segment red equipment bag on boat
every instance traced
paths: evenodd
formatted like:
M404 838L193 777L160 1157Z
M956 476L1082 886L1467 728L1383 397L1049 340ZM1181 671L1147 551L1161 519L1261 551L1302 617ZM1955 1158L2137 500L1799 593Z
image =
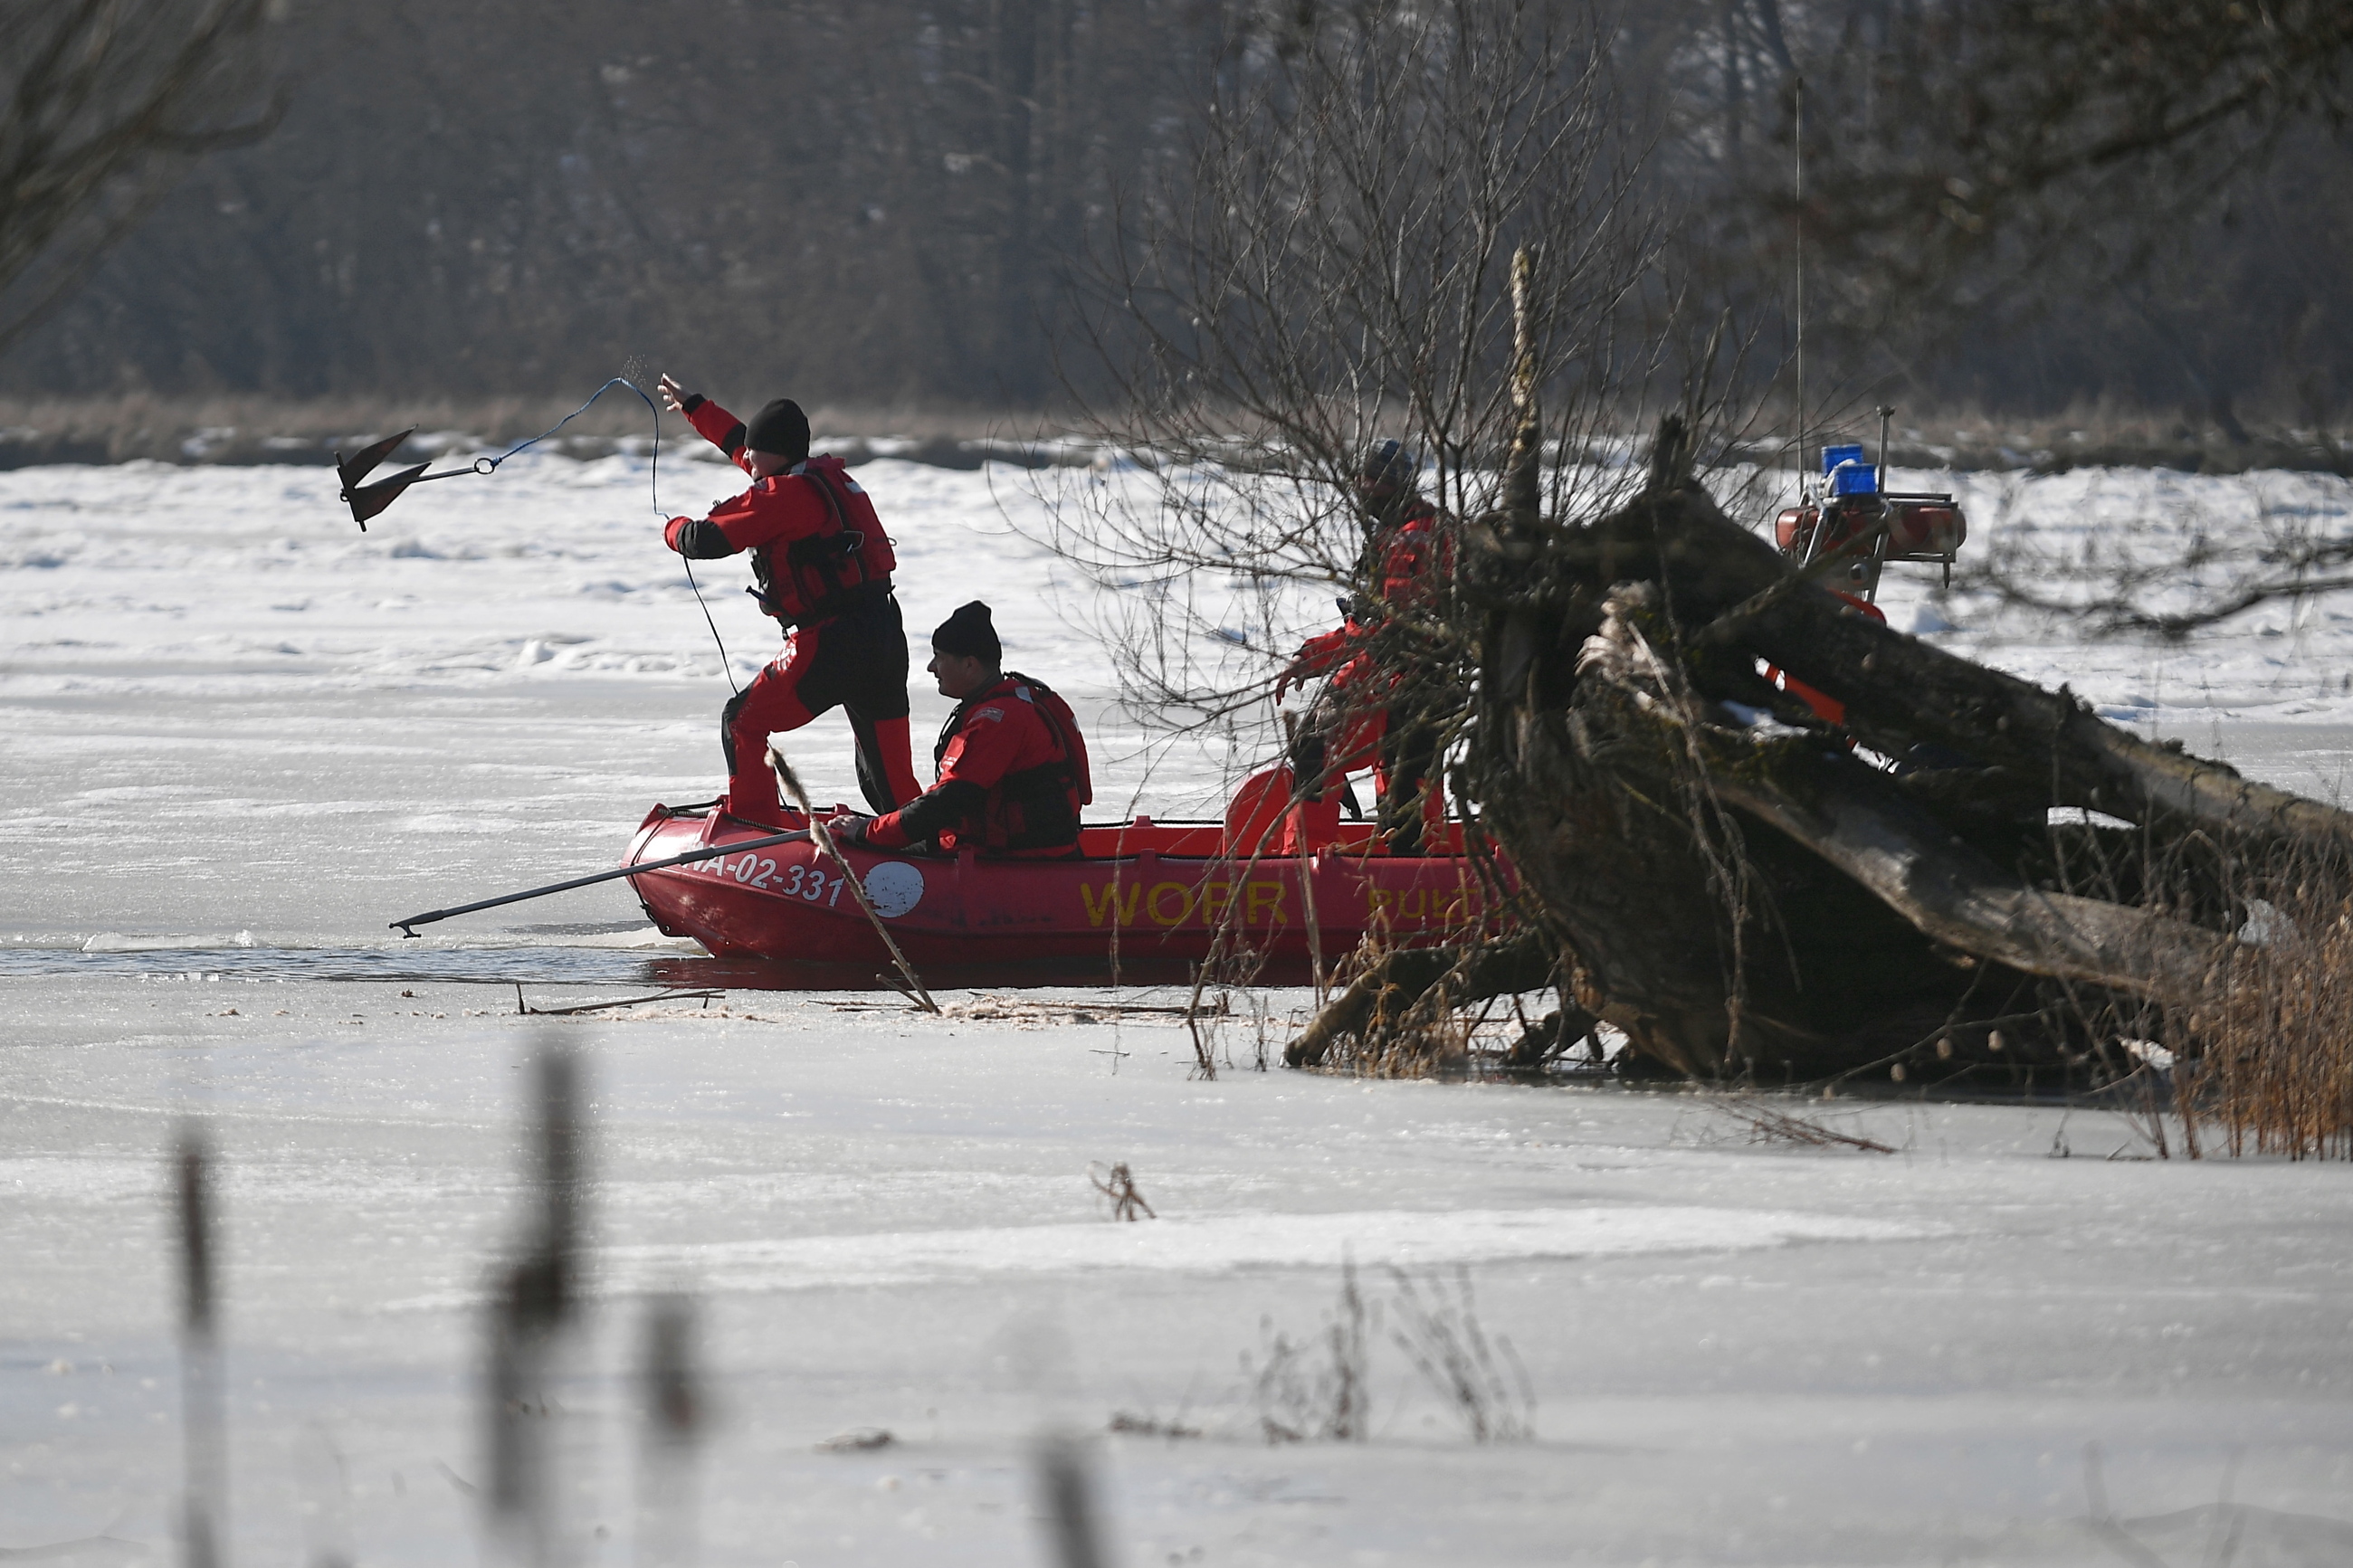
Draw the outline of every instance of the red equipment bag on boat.
M1920 500L1892 498L1893 515L1890 524L1890 559L1945 561L1954 557L1967 539L1966 519L1961 510L1948 500Z
M1226 854L1249 858L1283 852L1284 834L1280 831L1291 808L1295 789L1294 773L1288 765L1279 765L1251 774L1238 786L1225 812L1223 847ZM1336 816L1338 808L1336 795L1332 805Z

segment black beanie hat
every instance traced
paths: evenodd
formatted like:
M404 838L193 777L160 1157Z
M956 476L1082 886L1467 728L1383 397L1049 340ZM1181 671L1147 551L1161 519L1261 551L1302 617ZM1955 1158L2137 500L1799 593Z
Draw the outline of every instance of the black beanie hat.
M748 450L781 457L797 463L807 458L810 442L810 427L802 408L791 399L780 398L766 404L747 425L744 445Z
M1377 443L1366 451L1358 471L1359 483L1386 495L1412 488L1419 473L1419 458L1398 440L1392 438Z
M992 623L990 606L976 599L959 607L933 633L932 643L935 651L955 656L978 658L993 668L999 664L1002 655L1001 643Z

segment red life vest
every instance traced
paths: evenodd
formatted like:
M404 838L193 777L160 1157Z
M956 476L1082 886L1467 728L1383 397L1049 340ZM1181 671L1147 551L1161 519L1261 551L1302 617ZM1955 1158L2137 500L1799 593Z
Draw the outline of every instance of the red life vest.
M972 827L977 826L981 841L969 846L997 853L1068 853L1077 846L1081 808L1093 801L1090 763L1075 716L1065 700L1042 683L1018 672L1005 672L997 681L963 700L945 722L934 751L934 768L944 768L950 745L971 725L974 739L992 747L1004 744L993 724L981 725L983 718L1003 722L1008 703L1027 707L1060 756L1005 773L988 790L977 821L940 834L941 847L951 849L967 844ZM1018 736L1018 727L1004 733Z
M1062 765L1072 797L1081 807L1093 803L1090 760L1076 717L1065 700L1042 682L1015 671L1007 678L1017 684L1015 695L1029 700L1064 750L1065 760Z
M1434 605L1452 570L1452 539L1440 526L1440 515L1428 502L1417 500L1398 523L1376 541L1373 547L1378 553L1382 601L1388 610L1427 610Z
M757 596L770 614L788 625L819 622L889 594L896 557L868 495L847 473L844 460L829 454L812 458L770 483L803 482L818 497L827 519L816 532L756 547L752 556Z

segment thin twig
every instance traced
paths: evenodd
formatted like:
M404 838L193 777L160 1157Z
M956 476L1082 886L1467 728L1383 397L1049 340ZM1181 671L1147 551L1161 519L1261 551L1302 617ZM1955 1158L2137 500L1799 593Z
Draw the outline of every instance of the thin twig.
M524 1001L522 983L514 983L519 1016L564 1016L657 1002L692 1000L724 1000L725 991L716 988L704 988L666 991L648 995L552 1007L532 1007Z
M1898 1150L1870 1137L1841 1132L1806 1119L1791 1115L1752 1101L1722 1104L1720 1110L1750 1127L1753 1142L1788 1142L1816 1147L1843 1146L1867 1152L1893 1154Z
M942 1012L893 939L871 901L859 877L836 843L828 826L816 816L807 794L784 755L772 745L767 752L768 762L807 822L813 840L839 867L856 901L885 945L902 975L906 979L922 1008L934 1015Z

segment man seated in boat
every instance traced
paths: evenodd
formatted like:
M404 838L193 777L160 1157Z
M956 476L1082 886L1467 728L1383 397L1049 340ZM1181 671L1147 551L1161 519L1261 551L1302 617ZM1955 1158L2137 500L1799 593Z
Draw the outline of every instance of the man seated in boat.
M1072 711L1060 697L1030 677L1001 669L1001 643L987 604L975 600L960 607L933 633L933 657L927 668L942 694L958 702L943 728L934 754L938 781L915 801L882 816L845 820L834 828L838 841L886 849L926 848L950 852L968 847L992 858L1050 858L1077 855L1081 808L1092 801L1086 750Z
M1451 550L1438 509L1419 492L1419 459L1394 438L1369 448L1356 476L1356 488L1366 540L1354 576L1377 592L1354 595L1341 626L1309 639L1277 685L1277 698L1290 683L1327 674L1331 677L1301 725L1290 756L1300 799L1314 803L1350 772L1376 767L1379 790L1377 816L1392 855L1419 855L1425 818L1433 801L1423 787L1436 763L1437 736L1402 674L1401 662L1411 658L1411 617L1433 609L1451 568Z

